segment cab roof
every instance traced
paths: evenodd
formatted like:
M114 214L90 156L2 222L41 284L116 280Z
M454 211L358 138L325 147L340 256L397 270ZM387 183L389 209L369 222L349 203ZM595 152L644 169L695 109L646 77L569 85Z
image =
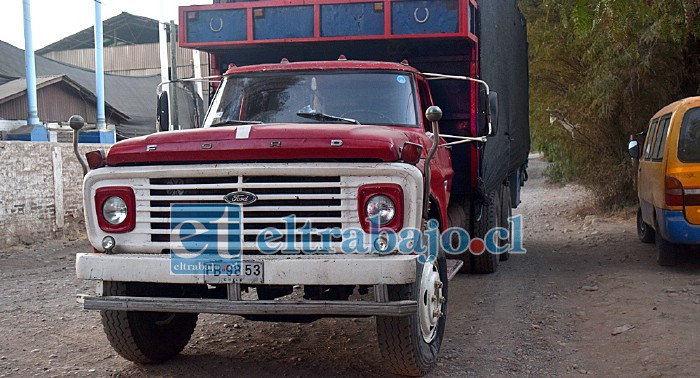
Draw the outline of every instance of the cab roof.
M297 62L289 62L283 59L280 63L270 64L262 64L228 68L224 75L258 72L300 71L347 70L375 70L398 71L404 71L409 73L420 74L420 72L406 63L362 61L354 61L340 59L336 61L319 61Z

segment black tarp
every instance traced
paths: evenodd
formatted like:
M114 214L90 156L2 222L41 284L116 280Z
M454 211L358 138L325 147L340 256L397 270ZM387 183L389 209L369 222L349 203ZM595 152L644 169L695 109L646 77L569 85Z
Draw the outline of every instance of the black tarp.
M530 149L528 79L528 59L526 21L519 9L516 0L484 0L479 2L479 29L481 78L490 84L492 90L497 91L499 98L499 118L497 135L490 138L483 148L483 156L481 170L481 184L480 191L485 194L495 190L508 176L526 163Z

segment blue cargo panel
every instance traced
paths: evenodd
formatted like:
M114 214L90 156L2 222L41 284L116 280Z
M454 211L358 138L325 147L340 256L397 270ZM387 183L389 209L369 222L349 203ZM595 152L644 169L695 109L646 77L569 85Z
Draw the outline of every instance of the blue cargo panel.
M383 3L376 3L377 7L375 10L375 3L348 3L346 4L341 4L321 5L321 29L320 34L324 37L350 36L381 35L384 33L384 12Z
M431 1L397 1L392 3L392 33L397 35L408 34L459 33L459 13L458 0L433 0Z
M247 39L246 20L246 9L231 9L228 10L186 12L187 28L187 42L214 42L243 41Z
M314 37L314 11L313 6L291 6L287 7L254 8L254 39L259 40L297 38L310 38Z

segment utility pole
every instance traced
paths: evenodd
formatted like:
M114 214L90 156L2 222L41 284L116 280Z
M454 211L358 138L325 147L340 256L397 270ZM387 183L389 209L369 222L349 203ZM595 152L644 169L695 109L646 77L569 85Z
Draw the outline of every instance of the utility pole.
M96 85L97 105L96 126L98 130L106 130L105 106L104 91L104 64L103 41L102 5L101 0L94 0L95 6L95 25L94 29L95 39L95 63Z
M193 77L196 79L201 79L203 75L202 76L201 61L201 52L195 48L193 51ZM201 81L196 81L194 82L197 95L203 100L204 99L203 92L203 86Z
M24 26L25 52L25 71L27 88L28 112L27 125L34 126L41 124L38 115L36 80L35 58L33 46L31 19L31 13L30 0L23 0Z
M159 48L160 58L161 78L161 82L165 82L169 80L168 63L169 59L168 57L167 30L168 26L166 26L165 17L165 0L160 0L160 5L159 34Z
M170 32L170 52L171 56L170 73L171 81L176 81L178 77L177 76L177 31L176 24L171 20L169 24ZM176 86L173 82L170 86L170 90L169 97L171 104L170 118L172 119L173 130L180 130L177 95Z
M168 36L169 25L166 21L165 10L165 0L160 0L159 34L159 48L161 80L161 84L170 80L169 73ZM158 131L173 130L172 123L170 116L170 85L161 85L161 96L165 96L168 100L168 104L166 105L161 102L161 97L157 98L160 106L167 106L167 113L168 115L167 124L160 124ZM162 123L166 121L161 118L160 122ZM163 115L163 109L159 117Z

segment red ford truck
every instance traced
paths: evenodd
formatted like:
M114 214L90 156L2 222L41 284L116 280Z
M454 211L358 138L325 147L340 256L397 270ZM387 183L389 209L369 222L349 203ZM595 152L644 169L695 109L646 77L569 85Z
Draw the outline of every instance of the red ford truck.
M491 274L508 255L509 237L491 238L506 250L496 254L482 251L490 229L512 229L511 210L519 204L529 149L527 54L525 21L514 0L483 1L469 0L386 0L371 2L363 0L240 1L180 7L180 45L210 52L213 83L210 107L201 127L126 140L113 145L108 153L88 153L89 169L84 181L86 225L93 252L77 254L77 277L99 282L97 295L80 297L85 309L101 310L104 329L112 346L122 357L140 363L162 362L178 354L188 342L200 313L238 314L252 320L307 322L323 317L376 317L379 346L390 372L419 377L435 366L445 329L450 270ZM428 257L385 236L402 235L408 230L441 232L453 227L468 231L473 240L481 240L480 251L453 253L451 238ZM238 260L198 270L192 257L215 244L218 258L236 256ZM200 211L222 211L208 222L193 221L194 205ZM178 253L184 239L202 237L197 247ZM372 234L370 249L358 247ZM235 240L226 238L235 229Z

